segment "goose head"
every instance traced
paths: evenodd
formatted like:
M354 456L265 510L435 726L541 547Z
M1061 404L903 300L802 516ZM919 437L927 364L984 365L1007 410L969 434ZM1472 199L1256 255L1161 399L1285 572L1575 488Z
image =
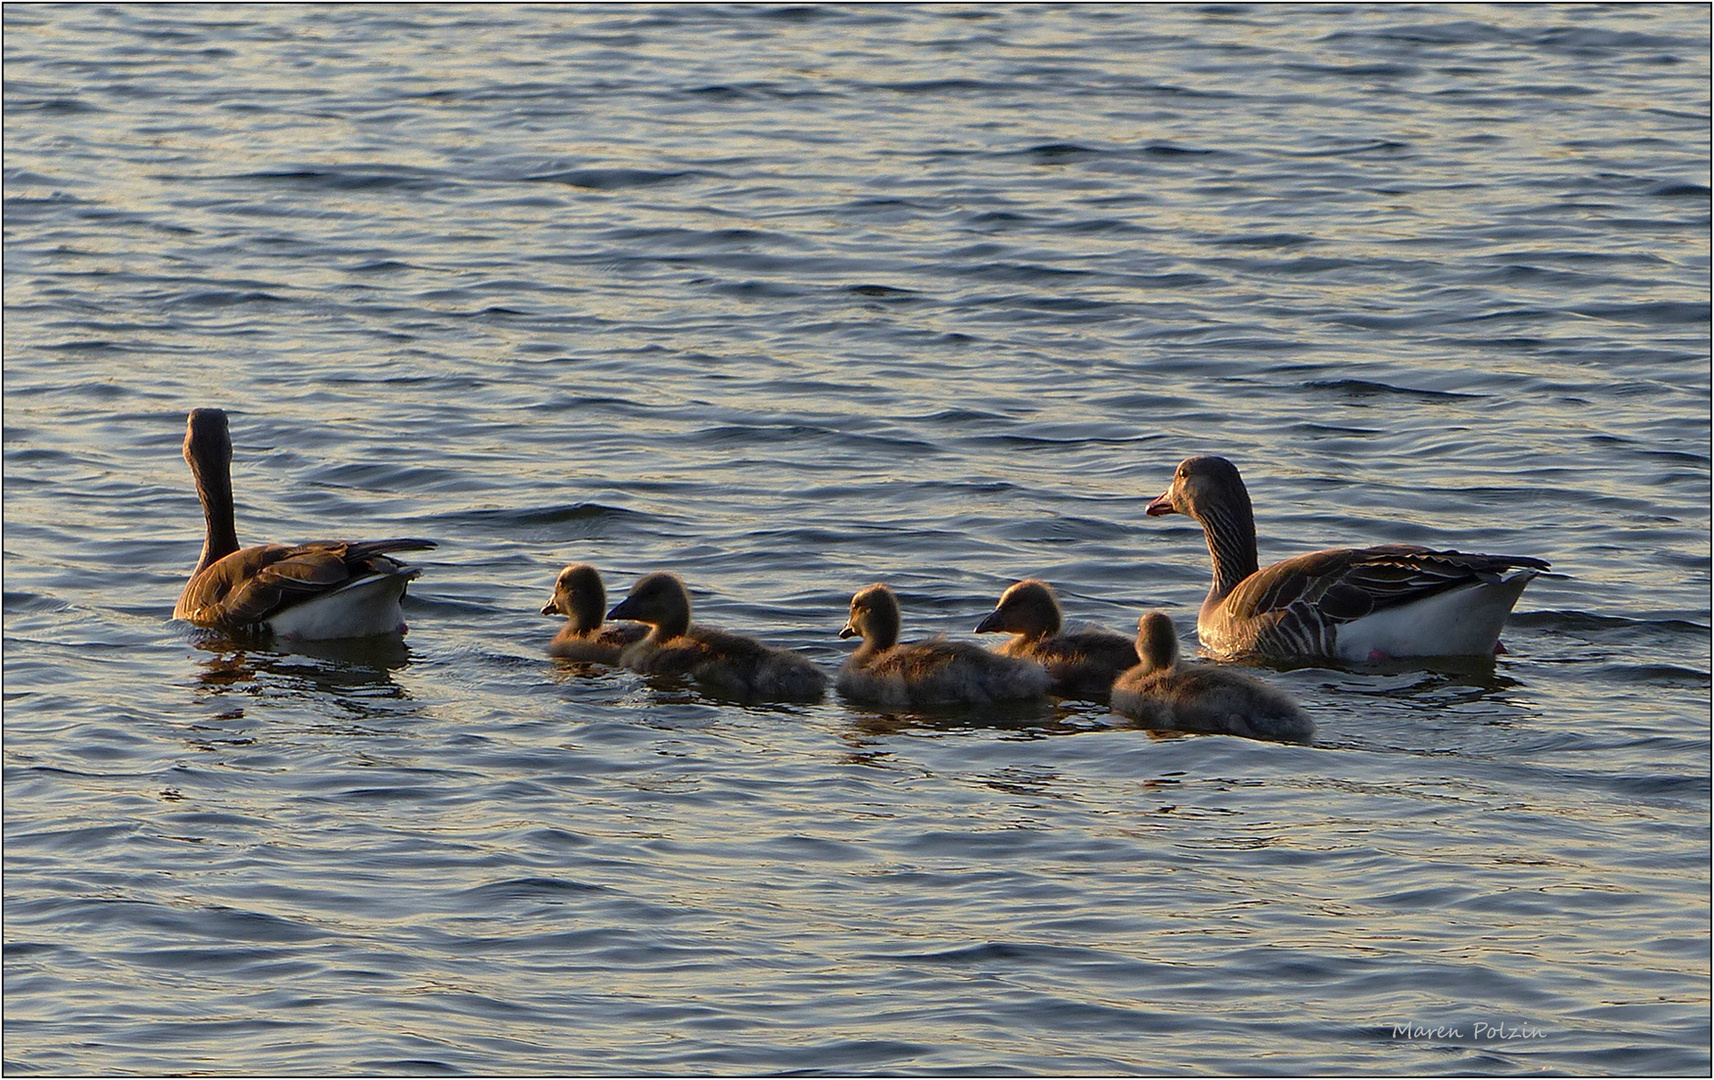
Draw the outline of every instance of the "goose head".
M551 599L540 609L543 615L565 615L572 633L583 634L591 632L602 626L605 603L605 590L599 574L595 568L587 564L574 564L563 569L557 577Z
M1257 569L1256 531L1251 501L1237 468L1227 459L1211 455L1188 457L1178 465L1170 488L1146 507L1147 516L1161 516L1176 513L1187 515L1203 527L1213 566L1214 579L1211 596L1223 597Z
M896 595L888 585L877 583L857 592L851 601L848 621L839 632L839 638L863 637L862 651L880 651L890 648L897 643L900 626L900 613Z
M1145 671L1159 671L1171 669L1178 662L1179 642L1175 627L1170 617L1158 610L1141 616L1136 646L1140 662Z
M658 640L668 640L688 632L691 620L691 600L682 580L672 573L657 572L647 575L635 583L626 598L607 613L607 619L627 619L655 626L654 634Z
M1225 458L1212 455L1188 457L1178 465L1171 485L1166 492L1151 502L1145 510L1148 517L1179 513L1201 520L1203 510L1236 510L1239 506L1247 516L1250 512L1250 503L1246 488L1235 465Z
M1027 579L1010 586L1002 596L995 610L982 620L975 628L976 633L1002 632L1023 635L1028 638L1047 637L1058 633L1062 625L1062 613L1053 590L1043 581Z
M194 473L201 475L230 468L232 452L227 415L223 410L216 408L198 408L189 412L183 454Z

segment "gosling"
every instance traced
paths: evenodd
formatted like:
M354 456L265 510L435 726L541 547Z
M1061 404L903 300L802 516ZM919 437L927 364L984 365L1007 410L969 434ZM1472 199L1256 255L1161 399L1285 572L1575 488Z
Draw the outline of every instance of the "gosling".
M1204 664L1185 665L1180 662L1178 637L1171 619L1157 610L1141 617L1136 650L1141 662L1118 678L1111 690L1111 709L1151 727L1279 741L1308 742L1316 731L1313 723L1286 694L1226 667Z
M981 704L1038 697L1047 692L1053 681L1045 668L1035 661L999 655L968 642L929 640L899 645L900 614L896 594L885 584L874 584L858 592L851 601L849 619L838 635L843 639L859 635L863 642L839 669L837 689L854 700L889 708Z
M1053 678L1052 691L1060 696L1105 702L1117 677L1137 663L1137 652L1132 639L1099 628L1062 633L1063 615L1053 589L1041 580L1027 579L1014 584L1004 592L995 610L976 626L975 633L1009 633L1015 635L996 649L1000 654L1032 660L1042 664Z
M687 678L715 695L750 701L770 700L817 701L825 694L826 675L810 661L792 652L771 648L751 638L692 623L690 597L682 581L672 573L656 572L637 581L626 598L608 612L608 619L631 619L650 626L649 633L622 651L620 664L641 673Z
M550 600L541 608L541 615L566 615L566 622L546 648L549 655L567 660L617 665L624 649L642 639L649 628L639 623L604 623L605 592L602 580L595 567L581 563L567 566L558 574Z

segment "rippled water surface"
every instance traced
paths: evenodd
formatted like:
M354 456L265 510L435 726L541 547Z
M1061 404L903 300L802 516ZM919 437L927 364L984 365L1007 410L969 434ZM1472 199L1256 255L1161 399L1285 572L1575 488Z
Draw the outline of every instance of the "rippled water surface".
M5 7L4 660L4 1059L7 1072L1256 1072L1705 1074L1710 1069L1709 32L1707 7L588 7L10 6ZM596 562L615 594L654 568L683 574L705 619L797 649L832 671L849 594L884 579L904 597L906 634L964 637L1017 577L1052 580L1073 618L1124 630L1158 606L1188 631L1208 582L1207 551L1188 519L1143 515L1191 452L1230 456L1251 484L1266 561L1322 546L1402 541L1551 559L1518 606L1496 663L1263 671L1317 719L1311 747L1133 731L1096 704L886 716L843 702L747 707L627 673L556 665L539 608L566 561ZM201 515L179 449L188 408L231 411L240 540L430 535L403 644L244 651L168 620L201 539Z

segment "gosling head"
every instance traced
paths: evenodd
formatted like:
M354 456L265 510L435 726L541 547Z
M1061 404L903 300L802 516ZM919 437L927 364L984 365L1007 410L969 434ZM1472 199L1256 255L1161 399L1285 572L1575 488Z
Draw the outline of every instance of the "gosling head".
M865 650L882 650L890 648L897 643L900 625L900 614L896 595L890 587L878 582L856 593L851 601L848 621L839 632L840 639L862 636Z
M1010 586L1002 596L995 610L982 620L974 630L978 633L1000 632L1024 635L1027 639L1050 636L1058 633L1062 625L1062 613L1053 590L1043 581L1027 579Z
M1168 670L1177 664L1179 653L1179 645L1177 633L1171 618L1162 612L1154 611L1143 616L1139 621L1139 630L1136 647L1140 662L1146 671Z
M574 564L564 568L557 577L551 598L540 610L543 615L565 615L572 632L581 634L591 632L602 626L605 603L605 590L598 571L588 564Z
M1145 511L1149 517L1177 513L1198 517L1201 509L1230 508L1235 511L1240 504L1245 515L1250 513L1249 496L1236 466L1221 456L1205 455L1187 458L1178 465L1173 481L1168 490L1149 504Z
M690 626L690 597L682 581L675 575L664 571L647 575L635 583L626 598L607 613L607 619L628 619L655 626L662 637L676 636L685 632Z

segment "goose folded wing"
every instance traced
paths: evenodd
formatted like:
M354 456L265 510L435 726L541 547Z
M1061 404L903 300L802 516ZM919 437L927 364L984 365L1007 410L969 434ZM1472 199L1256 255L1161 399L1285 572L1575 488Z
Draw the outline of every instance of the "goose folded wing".
M323 551L337 554L354 577L365 571L379 573L395 571L405 564L388 556L389 552L433 549L439 545L434 541L410 538L391 538L391 539L357 541L331 540L314 540L297 545L290 554L294 556L301 552ZM313 579L305 577L304 582L309 585Z
M342 559L327 552L298 552L264 567L233 590L224 600L221 622L235 625L249 625L262 622L289 604L294 595L300 597L327 591L350 579L352 575Z
M1313 607L1322 621L1329 623L1350 622L1373 612L1416 602L1455 588L1480 583L1494 584L1512 569L1547 570L1548 562L1530 557L1485 555L1433 550L1414 545L1396 544L1359 549L1330 549L1288 559L1253 574L1234 590L1227 602L1228 611L1239 617L1254 617L1299 606Z
M1509 572L1516 569L1547 570L1547 562L1529 557L1499 556L1424 549L1409 545L1387 545L1358 550L1351 564L1318 603L1327 618L1342 622L1378 610L1413 603L1460 587L1497 584ZM1354 600L1350 593L1360 593L1366 602Z
M402 550L419 550L436 547L435 542L409 539L391 539L371 541L314 541L286 549L282 556L259 569L255 577L258 584L311 594L330 590L349 580L373 574L387 574L399 572L404 564L388 556L386 552ZM414 578L419 571L411 571L409 576Z
M236 627L260 624L295 599L326 592L354 578L369 574L395 572L403 565L383 554L387 551L428 549L437 546L431 541L404 539L369 541L314 541L297 545L271 544L242 549L216 562L194 580L185 605L192 623Z
M180 604L181 613L191 622L206 626L240 626L258 623L279 606L282 592L277 579L260 577L270 566L289 556L295 550L291 545L271 544L241 549L226 556L205 569L190 582Z
M310 592L322 591L348 580L355 569L362 569L360 560L355 566L347 554L346 545L323 546L318 544L299 546L289 550L280 558L258 569L255 579L259 583Z

